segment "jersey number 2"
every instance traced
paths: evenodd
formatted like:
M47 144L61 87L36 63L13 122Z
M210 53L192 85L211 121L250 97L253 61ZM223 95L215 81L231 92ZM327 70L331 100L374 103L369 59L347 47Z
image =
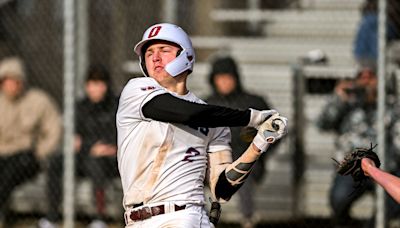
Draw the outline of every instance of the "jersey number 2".
M186 154L183 160L181 161L186 161L190 162L194 161L192 159L192 157L194 157L200 154L200 152L195 149L191 147L184 153Z

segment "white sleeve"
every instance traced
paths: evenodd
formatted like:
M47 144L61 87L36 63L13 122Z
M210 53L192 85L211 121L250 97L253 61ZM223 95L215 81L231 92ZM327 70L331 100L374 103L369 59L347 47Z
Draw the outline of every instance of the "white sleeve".
M142 107L149 101L156 96L162 94L169 93L153 79L148 77L144 77L140 78L131 79L124 88L121 94L119 102L118 115L120 121L133 119L151 120L144 117L142 111Z
M215 128L215 132L213 137L210 141L209 145L208 146L208 152L211 153L221 151L230 151L232 150L230 145L231 143L231 135L230 128L228 127L217 127L219 128Z
M217 199L216 194L216 186L220 176L222 172L224 172L227 166L232 163L232 155L231 151L232 151L230 144L231 138L231 133L229 127L220 127L215 129L215 132L212 139L210 141L208 148L208 163L206 175L206 181L208 182L211 192L211 196L214 201L225 202L225 200L221 199Z

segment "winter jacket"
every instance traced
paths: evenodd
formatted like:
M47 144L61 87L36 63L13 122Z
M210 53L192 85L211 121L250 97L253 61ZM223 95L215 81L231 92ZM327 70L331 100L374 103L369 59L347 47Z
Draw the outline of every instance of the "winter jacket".
M0 122L0 156L12 155L24 151L34 151L38 158L43 158L47 155L55 151L58 146L62 131L60 114L54 102L47 94L40 90L36 89L29 89L14 100L10 100L0 93L0 111L1 115Z
M87 97L83 99L77 103L76 112L76 133L81 137L82 141L82 145L81 152L88 154L90 149L92 145L99 141L108 144L116 145L116 128L115 117L117 109L118 104L117 99L112 93L107 93L105 99L97 103L92 103Z

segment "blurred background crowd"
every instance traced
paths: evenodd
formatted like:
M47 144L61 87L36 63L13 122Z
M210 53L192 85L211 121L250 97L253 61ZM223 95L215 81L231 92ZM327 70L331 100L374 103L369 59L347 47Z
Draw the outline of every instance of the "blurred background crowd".
M74 3L71 11L76 22L71 25L75 36L69 47L63 42L70 36L64 31L65 0L2 0L0 6L0 227L52 227L63 224L63 188L71 183L63 182L64 169L72 169L76 177L74 181L75 227L123 227L122 191L116 165L116 147L115 114L121 89L130 78L142 76L137 59L133 52L133 45L140 39L145 28L159 22L174 22L190 34L196 53L196 64L189 78L189 89L208 102L238 108L273 108L289 118L290 134L263 157L253 171L252 177L230 201L222 206L221 227L377 227L376 212L385 209L384 222L387 227L400 227L400 206L384 195L384 203L378 203L374 183L367 183L355 191L351 179L335 175L335 166L330 158L340 159L353 148L377 143L378 134L377 122L385 121L385 170L400 176L400 108L397 89L400 73L400 0L385 0L387 8L380 13L377 0L249 0L241 1L219 0L133 0L68 0ZM64 129L69 123L65 123L65 52L72 49L76 63L73 67L74 89L73 146L75 167L64 167ZM384 119L378 119L378 71L385 72L385 108ZM247 145L240 136L241 128L232 128L232 141L234 156ZM379 13L386 15L385 34L379 34ZM384 65L379 65L378 56L385 56ZM386 46L380 49L378 43L385 40Z

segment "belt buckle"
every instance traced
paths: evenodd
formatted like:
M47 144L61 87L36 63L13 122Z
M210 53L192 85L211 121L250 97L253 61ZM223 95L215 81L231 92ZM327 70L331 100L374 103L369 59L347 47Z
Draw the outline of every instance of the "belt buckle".
M144 220L148 218L152 217L151 207L146 206L139 209L134 210L130 213L129 218L133 220L133 221L137 221Z
M143 220L147 219L151 217L152 217L152 212L150 207L149 206L145 206L139 210L140 214L140 219Z

